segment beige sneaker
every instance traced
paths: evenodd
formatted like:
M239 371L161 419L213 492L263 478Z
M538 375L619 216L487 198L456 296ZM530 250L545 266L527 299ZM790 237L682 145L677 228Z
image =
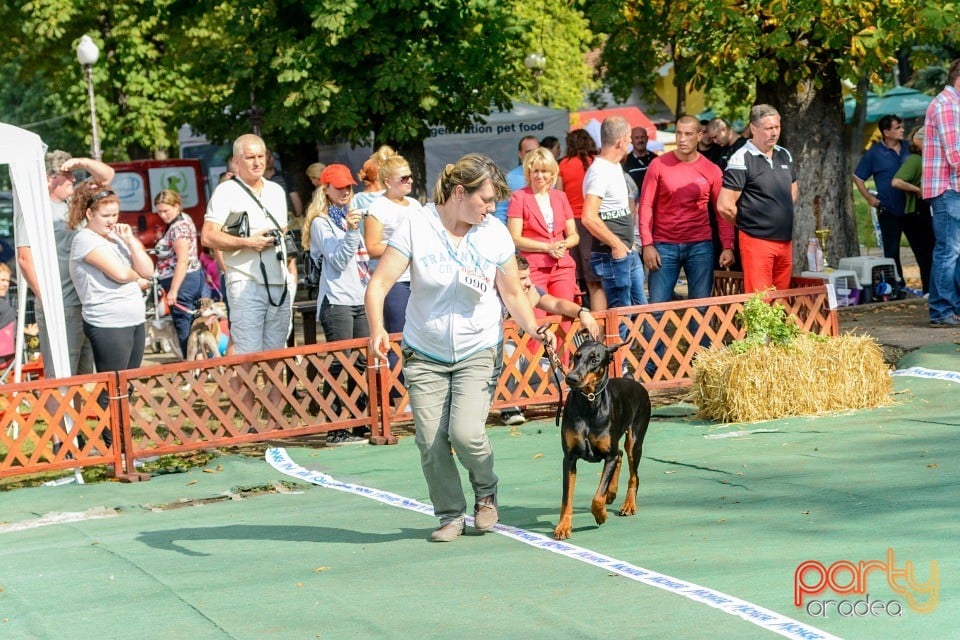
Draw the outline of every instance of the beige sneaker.
M495 495L490 495L479 499L475 505L475 510L474 514L475 522L475 530L485 532L491 530L498 521L498 513Z
M455 540L463 534L465 530L465 522L462 516L448 522L432 532L430 538L434 542L450 542Z

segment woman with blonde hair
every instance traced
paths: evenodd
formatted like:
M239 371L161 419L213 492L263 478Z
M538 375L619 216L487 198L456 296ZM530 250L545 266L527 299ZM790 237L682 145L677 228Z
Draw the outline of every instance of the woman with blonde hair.
M91 344L96 369L99 373L137 368L141 364L145 343L145 305L142 291L149 285L155 266L129 224L119 223L120 200L113 190L91 178L77 186L69 207L67 223L71 229L79 229L73 240L70 257L70 274L82 304L83 329ZM109 403L105 390L98 398L98 404L105 409ZM107 429L104 433L104 442L109 446L113 438Z
M384 323L384 301L388 292L405 271L410 270L411 290L402 344L404 377L414 418L422 469L440 527L429 536L435 542L451 542L464 533L467 504L452 451L467 470L475 498L473 527L482 532L491 530L498 521L497 496L498 479L493 469L493 452L484 427L502 364L502 310L504 305L522 329L555 349L556 339L548 329L539 330L528 297L521 287L514 251L508 232L499 222L490 220L498 200L506 199L509 193L502 173L489 157L470 153L444 169L437 180L433 203L406 217L392 235L367 288L366 305L374 354L386 360L389 350L389 336Z
M576 280L576 265L568 250L578 244L579 238L570 204L564 192L553 188L558 176L558 165L551 151L541 147L528 153L522 163L527 186L512 193L507 214L507 227L518 251L526 258L530 265L531 281L546 292L558 298L574 301L578 291Z
M205 282L205 276L198 254L197 230L192 219L182 211L182 197L174 190L162 190L155 196L154 203L157 213L166 225L163 235L155 246L157 261L157 275L160 285L165 292L165 301L179 339L181 356L186 357L186 346L198 301L202 295Z
M308 166L305 172L308 178L315 189L317 189L321 187L320 177L327 164L320 162L315 162Z
M397 155L396 151L389 146L383 144L367 160L357 175L364 184L364 191L354 194L350 206L359 210L366 210L372 201L383 194L384 190L379 173L381 165L389 158Z
M383 195L371 202L368 215L363 222L365 243L375 269L375 260L382 256L392 235L401 224L405 217L419 211L421 207L419 202L409 196L413 182L409 164L402 156L396 155L384 161L379 170L379 176L385 190ZM384 311L386 329L390 333L403 331L407 303L410 293L410 275L407 269L386 295Z
M370 334L364 307L364 292L370 276L369 256L363 242L361 226L362 216L361 211L350 206L355 182L348 167L339 163L326 166L320 177L321 186L316 192L307 210L302 239L304 247L309 249L311 259L322 263L318 288L318 317L327 342L366 337ZM362 428L352 434L346 430L331 431L328 435L327 443L338 444L361 441ZM330 367L330 375L335 379L342 370L342 365L335 361ZM361 358L357 366L362 368L364 364ZM348 385L348 391L353 387L352 380Z

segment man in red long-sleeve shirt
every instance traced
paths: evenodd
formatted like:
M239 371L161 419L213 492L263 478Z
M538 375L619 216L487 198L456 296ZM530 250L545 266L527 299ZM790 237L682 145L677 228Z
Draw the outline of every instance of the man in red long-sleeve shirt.
M711 207L715 206L722 184L722 171L697 150L701 135L698 120L692 116L681 116L676 125L676 150L658 157L651 162L644 179L639 208L639 223L644 265L649 274L649 301L653 303L669 301L672 297L681 266L688 279L688 299L709 297L712 289L714 254L710 221ZM719 227L723 250L719 258L720 267L733 264L733 227L729 221L720 218Z

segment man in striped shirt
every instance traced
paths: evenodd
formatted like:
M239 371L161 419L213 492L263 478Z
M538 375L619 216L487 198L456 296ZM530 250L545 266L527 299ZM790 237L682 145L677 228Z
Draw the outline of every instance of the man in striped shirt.
M935 240L929 298L930 325L934 327L960 328L960 241L960 59L954 61L949 69L946 86L930 104L926 112L922 158L921 197L930 201Z

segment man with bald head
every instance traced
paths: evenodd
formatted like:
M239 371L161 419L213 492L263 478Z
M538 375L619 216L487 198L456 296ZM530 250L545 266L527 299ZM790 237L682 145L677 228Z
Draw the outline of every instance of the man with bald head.
M730 122L723 118L717 117L710 120L707 126L706 135L712 143L711 152L704 154L707 158L719 166L722 172L726 167L730 157L747 142L746 138L737 133Z
M233 147L233 160L237 175L217 186L209 202L202 231L202 245L222 251L226 269L225 275L232 340L237 354L284 348L289 330L293 300L296 289L296 256L286 254L282 236L288 229L286 195L277 183L264 179L267 149L262 139L251 133L236 138ZM250 231L244 236L232 235L223 229L228 217L239 212L246 212Z
M714 251L710 220L710 207L715 204L722 185L722 171L699 152L698 147L701 135L697 118L687 115L678 119L676 126L676 150L657 157L650 165L639 204L639 224L644 266L649 276L649 298L652 303L671 301L681 268L687 276L689 299L704 298L711 296L713 281ZM721 220L722 249L718 264L725 267L733 263L733 226L728 220Z
M638 190L642 191L642 187L645 175L650 164L656 156L656 155L648 150L647 146L649 139L649 135L645 127L635 127L631 129L631 139L632 149L627 155L623 164L624 170L633 180L637 186Z

